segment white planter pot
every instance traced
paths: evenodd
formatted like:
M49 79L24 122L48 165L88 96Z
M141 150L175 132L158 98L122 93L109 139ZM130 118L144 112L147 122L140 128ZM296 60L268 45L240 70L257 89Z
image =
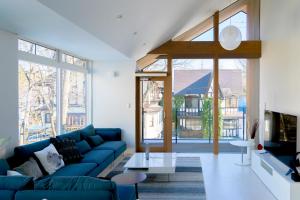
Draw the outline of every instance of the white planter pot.
M246 158L250 163L251 161L251 153L254 148L255 144L255 139L250 139L248 140L247 151L247 158Z

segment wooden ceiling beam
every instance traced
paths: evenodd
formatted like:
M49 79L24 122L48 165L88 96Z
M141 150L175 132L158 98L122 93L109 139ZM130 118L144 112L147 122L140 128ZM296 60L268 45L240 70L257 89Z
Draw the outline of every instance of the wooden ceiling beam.
M147 55L138 60L136 63L138 67L138 68L142 69L154 63L155 61L156 63L156 61L160 55L151 54L147 54Z
M158 55L162 55L159 57L165 57L170 54L174 59L187 58L214 58L217 54L218 58L261 58L261 41L242 41L240 45L237 49L230 51L223 49L218 41L169 41L157 48L148 53L149 55L153 54Z

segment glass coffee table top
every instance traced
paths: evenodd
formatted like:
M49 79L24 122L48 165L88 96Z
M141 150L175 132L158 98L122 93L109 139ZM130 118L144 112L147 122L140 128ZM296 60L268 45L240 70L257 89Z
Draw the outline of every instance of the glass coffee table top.
M176 161L176 153L150 153L149 158L149 160L146 159L146 154L144 153L135 153L127 162L124 167L129 171L138 171L146 173L164 173L168 174L171 173L175 173Z

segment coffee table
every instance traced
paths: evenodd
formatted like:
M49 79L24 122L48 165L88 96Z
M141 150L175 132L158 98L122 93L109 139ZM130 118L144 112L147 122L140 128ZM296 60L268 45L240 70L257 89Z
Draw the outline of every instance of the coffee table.
M125 185L130 185L134 184L135 186L136 199L139 199L138 194L138 183L142 182L147 178L146 174L142 173L136 173L131 172L127 173L123 173L116 175L112 177L111 181L115 182L116 184Z
M132 172L130 171L139 172L140 172L152 174L171 174L175 173L176 163L176 153L150 153L149 156L149 160L146 160L146 154L144 153L135 153L127 162L124 167L125 167L126 171Z

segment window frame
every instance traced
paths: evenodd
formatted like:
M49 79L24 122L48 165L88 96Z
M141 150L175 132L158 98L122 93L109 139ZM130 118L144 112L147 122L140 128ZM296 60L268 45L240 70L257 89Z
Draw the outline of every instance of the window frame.
M91 108L92 102L92 63L89 59L84 59L80 57L52 47L42 44L37 43L23 38L18 38L18 45L20 40L31 43L31 44L35 45L35 50L37 45L46 48L50 49L55 51L56 53L55 59L53 59L36 54L36 49L35 54L19 50L19 46L17 47L18 51L18 61L24 61L43 65L55 68L57 73L56 82L56 100L57 104L56 109L56 127L57 135L64 134L62 120L62 105L63 93L62 88L63 84L62 80L63 70L67 70L75 72L83 73L86 81L84 87L86 92L85 99L86 121L86 125L92 122L92 112ZM67 63L62 61L62 54L66 54L74 58L72 59L77 58L85 62L84 66L73 64Z

